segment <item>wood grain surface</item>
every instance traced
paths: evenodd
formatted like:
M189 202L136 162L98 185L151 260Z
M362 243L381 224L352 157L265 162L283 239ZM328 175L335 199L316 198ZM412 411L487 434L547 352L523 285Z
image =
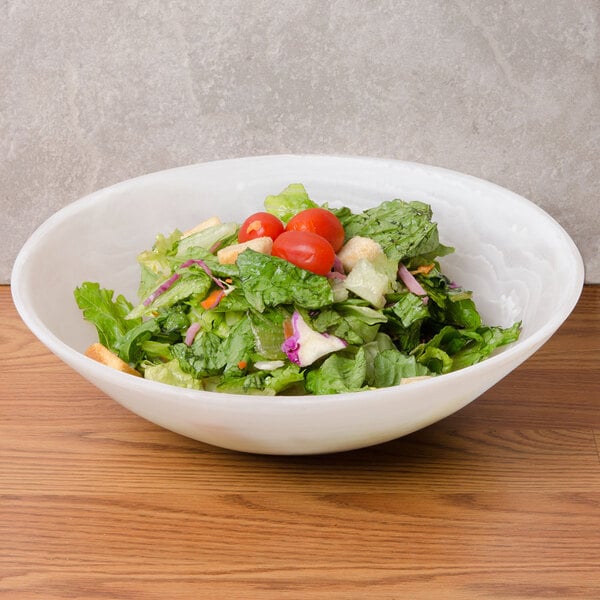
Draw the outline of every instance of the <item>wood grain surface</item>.
M586 286L578 307L556 335L529 361L473 403L449 418L404 438L363 450L316 457L253 456L219 449L167 432L126 411L61 363L32 336L15 313L8 287L0 287L0 599L307 599L543 599L600 598L600 286Z

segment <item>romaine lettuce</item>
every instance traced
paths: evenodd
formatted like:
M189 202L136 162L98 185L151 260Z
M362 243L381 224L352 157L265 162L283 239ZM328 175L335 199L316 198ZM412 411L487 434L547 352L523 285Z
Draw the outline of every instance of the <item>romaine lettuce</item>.
M114 300L114 291L100 287L99 283L93 282L84 282L81 286L75 289L74 294L77 304L82 311L84 318L95 326L97 331L99 342L114 352L118 354L117 346L124 335L141 324L141 319L125 319L134 306L122 295L118 295Z
M295 305L309 309L317 309L333 303L333 295L331 287L326 278L297 267L285 260L272 256L266 255L247 249L238 256L237 262L241 288L248 302L254 309L262 312L267 306L272 307L280 305Z
M430 206L421 202L407 202L398 199L385 202L376 207L365 210L361 213L355 214L345 209L332 209L341 221L344 227L347 239L356 236L368 237L378 242L387 256L396 261L410 262L408 259L424 256L430 261L437 256L441 256L450 253L453 249L440 243L438 233L437 224L431 221L432 213Z
M303 184L295 183L286 187L283 191L276 195L267 196L264 202L265 210L279 218L283 223L287 223L295 214L305 209L317 207L318 205L310 199Z
M299 268L286 261L248 249L239 255L235 265L220 264L215 253L218 245L236 242L238 227L235 223L220 224L184 237L178 230L167 236L157 235L153 247L137 256L142 275L139 286L140 302L135 308L126 298L91 282L84 283L73 292L84 317L96 327L99 341L151 380L193 389L246 394L335 394L397 385L407 378L438 375L469 366L487 358L498 347L518 340L521 323L505 328L483 325L471 293L447 279L436 259L453 250L441 244L430 206L422 203L393 200L354 215L348 208L331 209L345 226L346 240L354 236L369 237L381 244L384 253L374 258L362 257L348 274L337 269L330 279ZM265 199L265 208L285 222L301 210L317 206L301 184L292 184L279 194ZM205 300L217 291L221 297L216 305Z

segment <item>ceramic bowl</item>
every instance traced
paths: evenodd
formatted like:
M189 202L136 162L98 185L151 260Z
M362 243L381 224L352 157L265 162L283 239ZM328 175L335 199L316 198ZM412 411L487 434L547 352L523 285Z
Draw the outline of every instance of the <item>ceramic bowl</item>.
M432 424L467 405L522 363L546 342L574 308L583 286L583 264L576 246L556 221L530 201L497 185L449 170L407 162L356 157L283 155L244 158L205 163L150 174L97 191L65 207L40 226L25 244L15 262L11 280L14 302L24 322L47 348L109 396L137 415L174 432L217 446L254 453L279 454L310 454L349 450L391 440ZM455 253L441 259L443 269L450 277L472 291L485 323L506 326L520 319L523 324L521 338L484 361L460 371L403 386L340 395L275 397L234 395L182 389L126 375L83 356L84 349L97 339L95 329L83 319L72 292L82 282L90 279L135 301L139 275L136 254L152 245L156 234L186 229L216 213L224 220L240 221L253 211L261 210L264 198L294 182L302 182L314 200L361 210L393 198L424 201L432 206L442 242L455 247Z

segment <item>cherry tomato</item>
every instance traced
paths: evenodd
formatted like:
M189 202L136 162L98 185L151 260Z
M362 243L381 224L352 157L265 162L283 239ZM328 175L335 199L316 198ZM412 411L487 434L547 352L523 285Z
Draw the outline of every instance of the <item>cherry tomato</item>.
M335 258L335 252L329 242L323 237L315 233L308 231L287 231L283 233L274 241L272 249L272 255L284 259L301 268L312 272L319 275L326 275L332 268Z
M271 237L274 241L284 230L284 225L278 218L271 214L266 212L258 212L249 216L242 225L238 233L238 241L242 242L261 237Z
M344 228L338 218L331 212L322 208L316 207L301 211L294 216L287 224L286 231L310 231L323 237L329 241L335 252L339 251L344 242L345 236Z

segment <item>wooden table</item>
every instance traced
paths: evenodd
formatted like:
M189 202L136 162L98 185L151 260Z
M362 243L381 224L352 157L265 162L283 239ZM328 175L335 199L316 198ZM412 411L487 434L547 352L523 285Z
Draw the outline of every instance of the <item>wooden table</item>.
M462 411L417 433L376 447L334 455L290 458L246 455L216 448L167 432L126 411L59 362L29 333L16 314L7 287L0 288L0 338L2 349L0 376L0 599L274 599L542 599L600 598L600 286L587 286L574 313L547 345L518 370Z

